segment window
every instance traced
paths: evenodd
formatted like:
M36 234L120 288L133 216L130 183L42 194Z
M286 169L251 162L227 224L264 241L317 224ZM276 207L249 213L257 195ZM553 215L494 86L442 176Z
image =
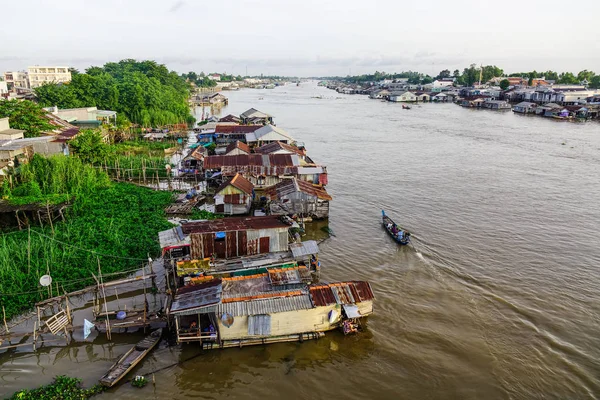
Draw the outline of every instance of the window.
M260 314L258 315L252 315L248 316L248 335L255 336L267 336L271 335L271 316L267 314Z

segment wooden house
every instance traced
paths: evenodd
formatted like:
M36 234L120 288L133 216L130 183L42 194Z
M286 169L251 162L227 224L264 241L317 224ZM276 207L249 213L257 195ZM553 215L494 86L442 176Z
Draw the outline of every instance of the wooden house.
M243 124L261 125L272 124L273 122L273 117L270 115L262 112L253 108L249 109L240 115L240 120L241 118Z
M304 267L282 269L269 269L266 273L248 276L216 279L178 289L168 312L174 318L178 342L201 342L203 349L223 348L291 341L300 341L322 337L326 332L340 327L357 326L363 318L372 314L374 295L369 283L364 281L339 282L326 284L306 284L308 272Z
M288 235L289 225L281 220L279 216L264 216L262 217L234 217L223 219L190 222L182 225L182 234L190 236L191 249L190 254L193 259L202 259L214 256L218 258L228 258L259 254L288 251L289 240Z
M399 92L392 92L389 96L389 101L394 102L416 102L417 98L415 94L411 92L407 91L403 91Z
M314 185L308 182L294 178L284 180L276 185L265 190L264 195L269 201L269 210L272 215L292 215L296 214L305 217L309 217L317 219L327 218L329 215L329 203L332 199L325 189Z
M219 122L226 122L240 124L242 120L238 117L231 114L228 114L228 115L219 119Z
M221 214L230 215L248 214L250 210L254 195L254 188L253 184L238 173L232 178L224 182L215 192L214 199L216 212Z
M513 112L518 113L528 114L529 113L535 113L535 112L537 105L536 103L528 102L524 101L517 104L512 108Z
M224 125L218 124L215 129L215 140L218 145L227 145L236 141L240 141L246 144L246 135L255 131L261 128L261 126L253 125Z
M227 147L225 151L225 155L231 156L232 155L247 155L251 153L251 151L247 144L244 143L240 141L236 141L231 143L227 146Z

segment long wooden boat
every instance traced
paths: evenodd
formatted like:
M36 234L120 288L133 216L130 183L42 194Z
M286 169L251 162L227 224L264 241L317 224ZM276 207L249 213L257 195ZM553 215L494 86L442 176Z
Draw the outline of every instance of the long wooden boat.
M384 210L382 210L382 222L384 227L393 239L398 243L402 245L406 245L410 243L410 233L398 225L386 215Z
M117 383L141 361L157 344L159 342L162 335L162 328L160 328L139 342L120 358L116 363L112 365L108 372L100 379L100 383L105 386L110 387L114 386Z

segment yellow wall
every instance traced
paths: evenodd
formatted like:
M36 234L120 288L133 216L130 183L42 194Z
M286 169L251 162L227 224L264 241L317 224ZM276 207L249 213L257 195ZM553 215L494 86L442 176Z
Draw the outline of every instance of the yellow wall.
M323 306L305 310L301 310L270 314L271 316L271 336L280 336L310 332L322 332L335 329L341 316L341 305L333 304L335 305ZM248 316L240 316L234 317L234 323L228 328L221 324L220 315L217 315L220 335L220 340L232 340L258 337L248 335ZM373 309L373 301L365 301L360 303L356 304L362 316L366 316L372 313ZM333 325L329 323L328 317L330 310L336 310L339 315Z
M232 185L229 185L227 186L218 193L221 195L241 194L245 194L244 192L237 188Z
M271 316L271 336L279 336L318 331L326 331L336 328L328 323L328 315L330 311L336 309L339 315L341 309L339 305L333 305L329 306L319 307L307 310L301 310L270 314ZM239 316L234 318L234 323L228 328L222 325L219 317L219 331L221 340L232 340L246 338L255 338L258 336L248 336L248 316Z

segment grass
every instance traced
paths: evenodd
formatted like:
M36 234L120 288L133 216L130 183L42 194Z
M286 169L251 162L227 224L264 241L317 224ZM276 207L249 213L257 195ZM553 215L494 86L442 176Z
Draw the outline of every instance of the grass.
M154 257L160 250L157 241L157 233L172 226L165 219L164 209L172 200L171 192L159 192L125 183L111 183L106 174L88 166L96 174L96 179L81 177L86 183L80 186L73 182L63 185L54 181L59 170L66 178L72 174L72 170L63 171L50 165L49 173L37 170L26 179L39 183L43 196L47 190L66 190L73 198L72 207L66 211L66 221L53 224L54 234L49 226L33 227L28 231L19 231L0 235L0 302L6 309L8 318L32 307L35 302L47 297L47 291L39 286L38 279L49 269L54 282L67 291L77 290L94 282L90 272L97 273L99 258L103 273L120 272L140 267L149 254ZM74 168L79 168L76 162Z
M89 389L83 389L81 386L81 381L80 379L63 376L57 376L52 383L33 390L22 390L15 393L8 399L13 400L83 400L91 397L104 391L104 387L100 385L96 385Z

